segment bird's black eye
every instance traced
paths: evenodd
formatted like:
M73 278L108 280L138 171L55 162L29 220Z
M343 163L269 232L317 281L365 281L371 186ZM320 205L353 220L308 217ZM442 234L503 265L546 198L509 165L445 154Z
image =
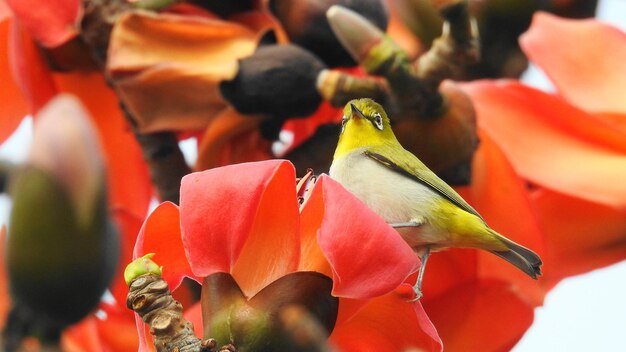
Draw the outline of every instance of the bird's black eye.
M344 116L341 122L341 128L342 126L341 132L343 132L345 128L345 126L348 120L349 119Z
M382 131L384 126L383 125L383 120L380 114L379 113L375 113L373 116L373 120L372 121L376 128Z

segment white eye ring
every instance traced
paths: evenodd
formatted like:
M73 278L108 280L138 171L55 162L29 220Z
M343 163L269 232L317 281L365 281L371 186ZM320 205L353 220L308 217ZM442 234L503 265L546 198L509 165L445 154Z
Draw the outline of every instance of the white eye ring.
M344 116L342 119L341 124L341 132L343 132L345 128L346 124L348 120L349 119Z
M384 127L383 124L383 120L380 114L379 113L375 113L373 116L374 118L373 122L376 128L382 131Z

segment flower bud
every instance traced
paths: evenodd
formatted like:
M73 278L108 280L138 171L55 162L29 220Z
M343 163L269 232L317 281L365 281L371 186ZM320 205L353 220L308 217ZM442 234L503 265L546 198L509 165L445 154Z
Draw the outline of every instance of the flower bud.
M62 95L54 99L44 107L36 117L34 139L28 164L12 175L10 190L13 199L6 256L11 291L15 309L31 312L32 318L31 327L35 329L43 325L50 329L62 329L65 325L77 322L95 308L108 285L117 266L119 247L117 234L107 215L103 163L96 135L83 108L75 98Z

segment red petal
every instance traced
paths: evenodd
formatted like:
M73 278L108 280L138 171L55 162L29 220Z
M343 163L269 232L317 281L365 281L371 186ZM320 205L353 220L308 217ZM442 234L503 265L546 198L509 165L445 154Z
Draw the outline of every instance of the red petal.
M463 196L484 218L491 227L506 237L538 253L549 267L553 267L546 256L545 244L528 196L528 191L526 185L515 173L511 166L495 143L484 133L480 133L481 144L474 157L472 167L472 181L471 186L463 189ZM515 285L517 290L527 295L526 299L536 305L541 305L547 289L541 285L545 280L535 281L514 266L504 263L502 259L492 254L483 251L475 253L478 263L476 273L480 278L497 279L510 282ZM426 276L427 283L445 280L445 276L428 272Z
M403 282L419 265L419 259L397 232L363 203L333 180L323 174L317 181L305 208L316 202L324 202L324 216L318 235L318 243L330 263L333 273L333 294L341 297L358 298L370 298L390 292Z
M249 297L272 281L296 269L299 260L300 246L298 237L299 215L295 189L295 170L288 161L271 160L262 162L238 164L187 175L182 179L181 194L181 221L185 248L193 271L197 276L204 277L216 272L231 272L241 287Z
M99 339L97 327L98 321L96 317L90 315L76 324L64 330L61 339L62 351L72 352L93 351L93 352L104 351L104 347Z
M504 351L511 349L523 334L533 321L533 308L522 300L508 283L495 280L488 281L475 281L459 285L445 294L434 298L424 297L424 308L436 327L447 351Z
M202 311L201 302L197 302L197 303L190 307L184 310L184 318L193 324L194 330L195 335L202 337L204 333L203 328Z
M112 208L121 207L141 218L145 217L152 194L152 185L148 174L148 170L142 155L140 148L119 108L119 102L113 91L106 84L102 75L98 74L74 73L70 74L58 74L54 76L56 82L62 91L70 92L80 98L81 102L85 105L93 118L98 130L105 151L107 164L107 180L109 184L109 203Z
M512 82L497 82L483 81L464 85L474 101L478 117L478 124L495 142L502 150L518 173L523 177L540 185L563 193L617 207L626 207L626 158L626 136L619 131L610 127L602 120L573 107L558 97Z
M30 105L31 112L35 112L44 105L54 96L57 94L57 89L51 77L49 70L40 53L40 50L30 36L18 22L13 20L10 34L9 61L16 81L26 99Z
M139 342L134 320L134 313L125 307L118 305L113 306L104 306L103 309L106 314L106 318L102 320L98 319L97 327L101 345L104 351L137 351ZM93 351L88 349L87 351Z
M601 205L570 197L546 190L539 190L533 196L533 203L536 208L541 227L546 235L546 247L550 256L552 264L545 273L545 280L553 285L565 277L579 274L618 262L626 258L626 212Z
M0 55L0 82L3 82L0 86L0 113L1 118L0 129L0 143L6 140L14 131L23 119L29 113L29 108L20 88L15 82L12 76L12 69L9 62L9 55ZM3 21L0 17L0 44L2 48L0 51L4 52L8 52L9 28L11 25L11 21Z
M404 351L412 348L429 351L442 351L441 340L436 330L419 302L409 303L394 293L390 293L369 301L360 312L348 321L337 325L331 335L329 341L343 352L358 351ZM340 304L339 314L342 315L343 299Z
M580 20L563 19L541 12L534 15L530 29L520 39L520 45L529 58L543 69L555 84L561 94L573 104L589 111L608 112L626 112L626 101L623 95L623 90L626 80L626 33L616 28L592 19Z
M168 283L171 291L175 290L180 284L185 276L193 278L190 266L185 254L181 237L179 208L171 202L163 202L147 217L137 237L133 257L138 258L149 253L156 253L154 260L157 264L163 266L162 278Z
M82 9L80 0L63 0L51 1L29 0L6 0L14 15L19 21L38 42L47 47L54 47L63 43L76 36L79 31L79 23L82 16Z

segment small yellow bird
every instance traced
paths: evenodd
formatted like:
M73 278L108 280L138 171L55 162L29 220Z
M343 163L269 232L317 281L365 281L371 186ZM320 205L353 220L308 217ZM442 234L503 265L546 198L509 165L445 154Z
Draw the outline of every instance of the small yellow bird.
M369 98L352 100L345 105L341 133L329 173L331 178L335 179L399 231L402 237L418 254L422 253L422 262L415 287L416 300L421 297L421 286L425 267L430 251L451 247L474 248L486 250L504 259L535 279L541 274L542 261L536 253L502 236L488 226L480 215L456 192L422 163L416 156L403 148L394 135L387 115L382 106Z

